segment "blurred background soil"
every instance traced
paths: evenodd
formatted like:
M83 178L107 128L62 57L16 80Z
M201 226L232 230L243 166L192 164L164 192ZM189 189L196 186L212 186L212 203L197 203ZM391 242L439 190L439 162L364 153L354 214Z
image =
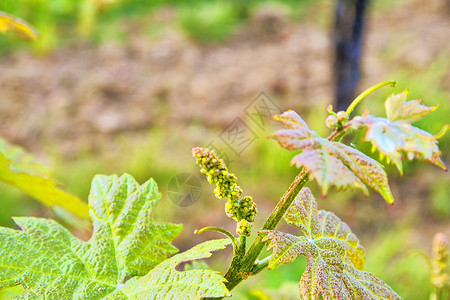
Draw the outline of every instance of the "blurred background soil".
M282 109L294 109L322 134L328 134L324 124L326 105L333 102L332 51L333 1L308 1L296 11L281 2L254 6L226 37L215 40L201 40L206 35L189 28L186 13L174 6L162 6L137 16L118 18L114 28L101 33L107 36L95 42L81 39L43 51L27 46L9 51L0 58L0 136L27 149L55 169L55 177L77 196L87 199L90 180L95 173L130 173L142 182L153 176L158 183L164 197L155 213L157 218L186 224L185 229L176 242L179 249L185 249L214 234L197 237L191 234L194 229L217 224L233 231L235 226L222 212L223 203L217 200L196 167L190 153L192 146L205 146L212 141L226 149L219 135L237 117L244 119L259 137L239 157L226 150L232 158L231 170L237 174L245 193L253 195L260 211L257 225L262 222L298 171L288 163L293 155L265 138L276 127L269 125L263 129L253 126L243 110L263 91ZM424 299L410 289L412 282L422 282L426 291L430 287L423 282L426 274L417 274L409 269L426 265L420 257L411 257L410 248L428 252L435 232L442 231L450 238L450 211L449 174L419 162L405 165L405 175L400 178L397 171L388 167L396 203L392 208L373 192L367 200L360 191L339 193L334 191L325 199L318 199L320 208L332 210L353 228L368 250L368 268L397 288L409 299ZM396 79L399 87L378 92L361 104L360 112L368 109L373 113L383 114L383 100L391 93L410 88L410 99L423 98L426 105L441 104L440 109L417 125L433 133L438 132L450 115L450 10L446 1L374 1L370 7L364 46L360 91L380 81ZM182 171L196 174L204 184L202 196L192 207L178 208L167 199L167 185L171 178ZM9 216L26 214L52 216L48 211L23 195L2 185L2 196L7 208L0 217L2 225L12 226ZM440 141L444 159L449 164L449 134ZM314 181L310 186L320 195Z

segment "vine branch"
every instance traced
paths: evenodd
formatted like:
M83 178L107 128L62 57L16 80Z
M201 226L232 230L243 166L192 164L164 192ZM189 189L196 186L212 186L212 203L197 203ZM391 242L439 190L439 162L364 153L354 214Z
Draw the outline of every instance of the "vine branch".
M258 235L253 242L248 251L240 262L232 264L225 276L227 280L226 286L230 291L243 280L247 279L249 275L253 275L253 271L256 260L264 247L264 243L262 242L262 238ZM266 221L261 230L270 230L275 229L277 225L293 201L300 190L305 186L308 181L308 172L304 167L296 177L288 189L282 197Z

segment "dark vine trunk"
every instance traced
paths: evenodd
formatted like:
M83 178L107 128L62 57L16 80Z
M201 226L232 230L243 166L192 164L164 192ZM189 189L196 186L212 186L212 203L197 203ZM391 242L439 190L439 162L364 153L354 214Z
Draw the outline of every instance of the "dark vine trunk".
M338 110L345 110L348 106L355 96L356 89L360 79L360 64L362 49L366 14L369 0L337 0L335 11L334 46L335 54L334 74L335 88L335 99Z

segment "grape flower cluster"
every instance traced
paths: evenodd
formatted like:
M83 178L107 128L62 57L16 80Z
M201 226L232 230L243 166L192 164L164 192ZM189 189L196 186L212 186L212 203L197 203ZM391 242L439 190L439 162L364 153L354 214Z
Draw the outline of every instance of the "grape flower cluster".
M214 192L216 197L220 199L228 199L225 209L227 215L238 222L237 227L237 235L249 236L257 211L256 205L251 196L242 196L243 191L237 183L237 178L234 174L229 172L228 169L223 160L218 158L214 151L212 151L206 148L196 147L192 151L197 163L201 168L201 172L205 174L209 183L212 185L216 185Z

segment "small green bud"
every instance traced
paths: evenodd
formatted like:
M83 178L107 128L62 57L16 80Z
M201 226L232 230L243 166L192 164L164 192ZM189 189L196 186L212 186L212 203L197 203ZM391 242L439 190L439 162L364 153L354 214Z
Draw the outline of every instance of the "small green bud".
M338 124L338 120L336 116L333 115L329 115L326 119L325 123L328 128L333 129L337 128Z
M226 205L225 208L225 209L227 216L231 218L236 220L237 218L238 207L237 206L235 201L229 200Z
M337 118L338 122L342 124L346 122L348 118L347 113L344 111L340 111L338 112L337 113Z
M237 225L237 229L236 231L238 235L243 236L250 236L251 232L252 224L251 224L245 220L241 220Z
M257 213L256 205L253 201L252 197L250 196L246 196L239 200L239 220L244 219L248 221L249 222L254 222L255 217Z

